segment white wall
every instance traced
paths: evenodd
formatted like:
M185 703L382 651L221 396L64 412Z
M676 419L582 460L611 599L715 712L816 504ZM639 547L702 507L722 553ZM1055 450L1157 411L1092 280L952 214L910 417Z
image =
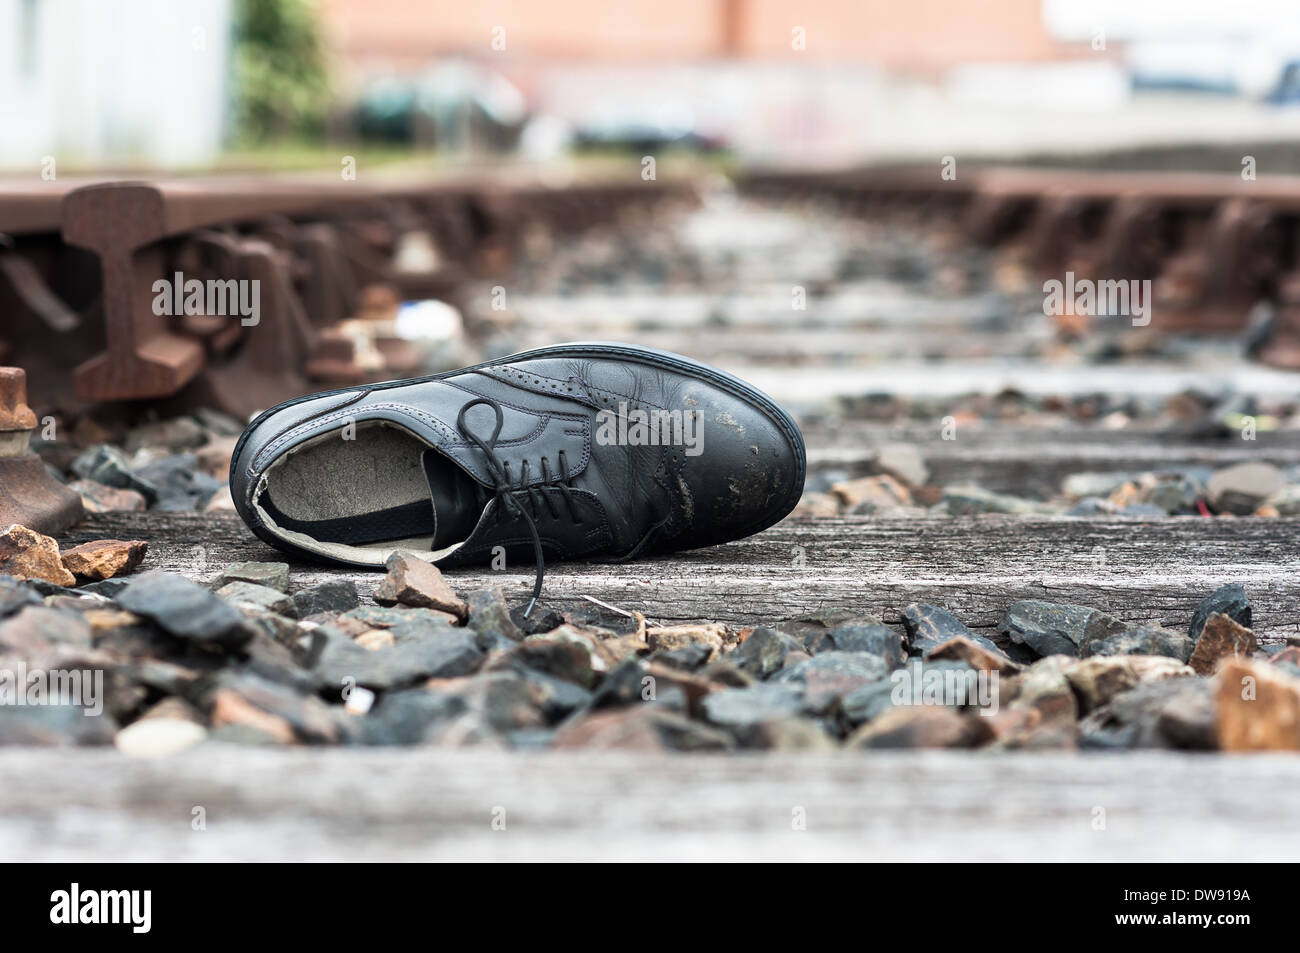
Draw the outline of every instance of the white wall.
M221 146L226 115L230 46L231 0L0 0L0 164L11 170L38 169L44 156L53 156L61 166L131 164L179 166L208 162Z

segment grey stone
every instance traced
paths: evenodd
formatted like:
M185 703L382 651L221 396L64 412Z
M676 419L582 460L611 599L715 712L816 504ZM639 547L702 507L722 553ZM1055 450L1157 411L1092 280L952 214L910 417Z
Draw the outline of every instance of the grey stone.
M734 729L749 728L763 722L788 718L799 714L803 705L802 693L797 685L766 682L746 688L714 693L705 698L702 703L702 711L707 721L722 727Z
M880 656L891 669L902 663L906 656L903 636L877 619L869 617L843 623L813 636L805 643L808 650L815 654L827 651L854 652L865 652Z
M298 740L316 743L332 743L340 740L342 733L340 722L346 716L338 709L333 708L314 695L300 692L291 687L247 671L221 672L207 685L202 693L206 705L212 707L218 692L227 691L238 696L249 705L288 724Z
M251 638L251 631L238 611L204 587L182 576L162 571L152 571L137 577L115 599L121 607L152 621L171 635L193 641L232 647L243 645Z
M246 581L231 581L216 591L218 596L239 608L249 606L292 618L296 617L297 611L294 600L280 590Z
M851 726L872 720L891 708L898 707L896 696L901 699L904 706L910 704L913 694L904 680L902 672L894 672L888 677L866 684L844 696L840 703L840 716ZM949 676L967 678L975 671L970 665L956 660L922 661L913 660L906 665L906 672L908 681L916 680L923 687L927 678Z
M239 581L252 583L287 593L290 577L290 572L288 563L251 561L228 566L220 573L209 587L217 591L229 583Z
M1069 475L1062 483L1062 492L1069 497L1079 499L1091 497L1096 498L1105 498L1126 484L1135 481L1139 474L1128 472L1082 472Z
M517 642L524 638L524 634L513 620L501 589L495 588L473 592L464 598L469 607L468 626L481 636L488 639L497 639L502 638Z
M40 605L42 600L36 592L21 581L11 576L0 574L0 618L10 615L26 605Z
M655 651L650 657L651 660L684 671L695 671L707 663L713 652L712 646L702 643L695 643L675 649Z
M1079 648L1079 657L1102 656L1139 655L1163 656L1187 663L1194 648L1194 642L1186 634L1152 625L1142 625L1085 639Z
M1198 513L1197 503L1206 490L1201 483L1186 477L1180 477L1176 479L1161 482L1143 491L1139 498L1141 502L1158 508L1165 513L1173 515Z
M1080 746L1087 748L1117 749L1138 748L1168 748L1212 751L1217 745L1215 737L1215 709L1211 679L1195 677L1184 677L1147 682L1117 696L1108 704L1092 712L1079 722Z
M293 597L299 619L322 613L342 613L356 608L360 602L355 583L350 580L331 580L294 593Z
M224 483L201 470L196 455L187 453L174 455L152 461L134 469L134 475L157 489L156 508L167 511L183 511L201 508Z
M470 632L450 627L447 632L434 637L402 642L392 646L375 650L366 649L347 638L317 629L309 666L315 673L319 687L324 691L340 691L347 685L355 683L369 688L384 690L405 687L432 677L451 677L468 674L478 668L483 658Z
M1203 599L1195 609L1189 628L1189 635L1193 643L1198 639L1211 614L1224 613L1245 628L1252 628L1252 607L1243 586L1234 583L1221 586Z
M915 603L905 607L901 613L909 647L913 653L923 654L959 635L967 638L992 651L1001 651L992 641L976 634L949 612L941 607L929 604Z
M1265 462L1253 461L1235 465L1216 471L1210 479L1206 489L1208 501L1216 512L1229 512L1238 515L1248 515L1254 512L1260 504L1281 491L1285 484L1280 470L1275 466Z
M72 462L72 471L79 477L120 489L129 489L141 493L151 504L159 498L159 488L147 479L132 472L128 462L122 451L108 444L102 444L87 449Z
M1008 635L1012 641L1025 646L1039 657L1055 654L1077 656L1080 644L1086 639L1092 640L1122 631L1126 626L1121 622L1093 608L1034 600L1026 600L1012 604L999 624L999 630Z
M118 724L106 713L88 716L81 706L61 704L57 705L0 705L0 746L18 745L33 746L111 745Z
M1046 512L1048 508L1039 503L1008 495L993 492L977 486L953 486L945 488L940 504L950 515L973 515L989 513L1000 514L1029 514Z
M759 626L736 648L727 655L726 659L744 671L760 679L765 679L782 668L791 652L803 652L803 645L794 637L765 626Z

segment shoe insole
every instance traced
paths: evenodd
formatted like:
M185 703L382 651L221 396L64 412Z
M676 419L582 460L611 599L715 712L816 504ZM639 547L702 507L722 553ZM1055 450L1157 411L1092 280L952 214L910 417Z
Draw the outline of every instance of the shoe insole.
M354 515L317 520L303 520L290 517L277 507L269 492L263 495L261 505L280 528L304 534L319 541L353 545L363 545L391 540L425 536L433 537L431 548L436 549L464 541L476 525L484 505L478 484L456 465L432 449L423 451L422 463L430 491L430 498Z

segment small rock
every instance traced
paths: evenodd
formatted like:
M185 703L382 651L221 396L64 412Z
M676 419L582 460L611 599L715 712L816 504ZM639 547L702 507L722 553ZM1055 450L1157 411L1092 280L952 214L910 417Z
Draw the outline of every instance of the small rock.
M187 417L178 417L168 420L151 422L139 425L130 430L125 441L125 449L127 453L134 453L142 448L164 448L172 452L196 448L205 442L207 437L203 429L194 419Z
M851 726L874 719L893 707L924 704L948 704L961 707L959 695L964 693L966 701L979 705L977 674L967 663L952 661L914 661L890 674L889 678L868 683L841 698L839 706L842 717Z
M802 708L802 694L797 686L788 684L774 684L769 682L757 684L750 687L712 693L702 703L702 715L711 723L729 729L747 729L766 721L778 720L798 715Z
M1077 656L1080 645L1086 637L1093 639L1123 630L1127 626L1100 611L1088 607L1031 600L1014 603L1007 611L999 624L999 630L1008 635L1013 642L1024 645L1039 657L1057 654Z
M528 637L522 642L510 649L496 665L503 667L518 665L587 688L593 687L598 677L592 665L593 654L589 648L577 642L542 635Z
M1132 689L1141 683L1163 679L1186 677L1194 674L1190 667L1172 658L1121 655L1113 657L1094 657L1083 661L1064 672L1080 703L1081 713L1086 714L1110 702L1115 696Z
M903 609L901 615L909 646L913 652L921 654L955 637L963 637L994 651L997 647L990 640L976 635L953 615L943 608L929 604L912 603Z
M1085 634L1079 653L1081 657L1134 655L1149 656L1162 656L1186 663L1192 654L1193 644L1190 638L1185 634L1153 625L1144 625L1125 628L1116 633L1107 623L1097 632L1095 626Z
M765 679L782 668L791 653L802 652L803 646L798 640L791 636L766 626L760 626L755 628L743 642L726 656L731 663L760 679Z
M888 475L862 477L835 484L831 487L831 492L846 508L868 507L868 511L887 511L900 506L911 506L911 492L900 481Z
M592 712L561 727L555 734L553 746L558 749L573 749L651 751L726 751L735 747L735 742L729 734L655 705L647 705L631 708Z
M1106 516L1113 516L1121 510L1107 500L1095 497L1085 497L1068 509L1064 515L1070 517L1081 517L1086 518Z
M161 571L152 571L136 578L115 599L122 608L149 619L171 635L193 641L235 647L245 644L253 635L237 610L202 586L180 575Z
M150 461L134 469L134 473L142 480L157 488L157 498L153 501L155 508L166 511L186 511L199 509L222 487L222 481L208 475L199 468L197 459L192 453L174 455Z
M61 553L61 560L65 568L80 580L97 581L113 578L131 573L139 566L147 553L148 543L142 540L125 541L108 539L84 543Z
M468 605L458 597L436 566L412 553L406 552L394 552L386 562L387 575L374 594L375 601L380 605L391 606L399 603L409 606L434 609L450 613L463 621L468 613Z
M288 743L294 740L316 743L332 743L340 740L339 718L348 717L312 694L304 694L294 688L248 673L222 674L215 681L211 695L211 723L214 729L224 724L243 724L260 731L279 743Z
M861 727L846 740L846 747L864 749L936 748L968 748L977 747L991 740L993 736L992 729L987 720L977 715L964 714L946 706L900 706L891 708Z
M207 443L195 450L195 455L200 468L212 477L225 480L230 472L233 451L239 440L237 436L219 436L211 438Z
M657 663L685 671L695 671L707 663L712 656L714 651L712 647L704 644L697 643L678 649L655 652L651 658Z
M189 720L164 717L152 717L141 719L117 732L113 742L118 750L128 757L143 758L156 758L171 755L197 744L206 738L207 732L204 727Z
M273 589L282 592L287 592L290 578L290 571L287 563L251 561L227 566L209 586L214 590L218 590L231 582L242 581ZM356 607L354 603L347 608Z
M901 665L906 656L903 635L874 618L865 617L842 622L823 631L815 631L805 640L805 646L809 652L815 654L828 650L847 652L867 652L880 656L890 668Z
M1243 658L1230 658L1221 663L1213 682L1217 716L1216 733L1219 746L1223 751L1300 750L1300 680L1286 673L1282 667Z
M373 690L387 690L410 686L429 678L462 676L477 670L484 656L475 644L473 634L448 624L438 635L404 641L399 639L393 647L369 650L358 645L347 637L317 630L314 634L316 643L309 666L315 673L319 687L323 690L341 691L351 685L358 684Z
M1215 612L1204 624L1189 661L1191 668L1201 675L1212 675L1220 660L1229 656L1252 656L1258 647L1253 631L1223 613Z
M1250 601L1243 587L1237 584L1227 584L1218 588L1199 603L1193 615L1189 628L1189 636L1194 643L1198 640L1204 627L1210 616L1216 613L1222 613L1246 628L1250 628L1252 624L1252 613Z
M514 622L501 589L496 588L470 593L466 598L469 613L467 625L486 639L506 639L517 642L524 638L524 634Z
M914 489L925 485L929 476L929 471L919 450L912 444L890 444L881 448L876 455L874 463L875 467L887 475L891 475L901 481L908 487Z
M1279 516L1295 516L1300 515L1300 484L1293 484L1285 487L1266 502Z
M148 480L133 473L126 458L120 450L108 444L102 444L88 449L75 459L71 469L78 476L110 487L135 491L151 503L158 499L159 491L157 486Z
M790 516L797 518L826 518L835 517L840 514L841 505L838 498L828 493L820 492L805 492Z
M726 627L717 623L703 625L687 625L648 629L646 633L647 644L652 651L669 651L699 645L712 649L707 661L715 657L723 645Z
M0 747L11 745L33 746L104 745L111 744L116 727L115 720L106 713L88 718L84 709L78 705L64 704L48 704L39 706L17 705L0 705Z
M418 608L401 608L374 606L360 606L338 617L337 625L359 625L367 628L392 628L414 626L440 633L446 625L455 625L458 620L454 615L437 610Z
M42 580L62 586L74 586L77 580L63 565L59 557L58 545L55 540L18 524L12 524L0 537L0 572L22 580Z
M28 605L40 605L42 601L38 594L33 590L11 575L0 575L0 618L5 617Z
M250 608L262 610L295 619L297 612L295 601L280 590L245 581L232 581L216 591L216 595L239 608L244 609Z
M1263 462L1246 462L1218 470L1211 477L1207 485L1206 493L1209 504L1217 512L1227 512L1241 516L1250 515L1262 503L1282 490L1285 482L1280 470L1274 465Z
M791 665L776 674L768 684L789 684L802 686L804 698L804 710L820 714L828 711L844 697L860 689L865 685L887 678L892 667L887 661L873 653L829 651Z
M357 608L360 602L355 583L351 580L343 579L328 581L307 589L299 590L293 597L298 617L303 619L322 613L341 613Z
M1068 677L1069 671L1079 663L1075 660L1058 655L1051 655L1038 660L1015 679L1013 687L1015 695L1011 703L1016 708L1034 708L1046 723L1064 722L1072 725L1078 719L1078 701Z
M1075 499L1108 497L1117 490L1134 480L1136 475L1128 472L1082 472L1069 475L1063 482L1062 491L1065 496Z
M946 487L940 503L950 515L1005 514L1030 514L1046 512L1047 508L1040 504L1020 498L993 492L974 485Z
M1079 724L1081 746L1094 749L1169 748L1184 750L1213 750L1216 746L1214 730L1215 714L1210 681L1194 676L1183 676L1144 682L1129 690L1115 695L1109 703L1090 712Z
M962 661L976 669L1010 675L1020 671L1020 666L999 650L981 645L969 638L958 635L937 646L926 653L925 658L939 661L948 660Z
M144 495L133 489L116 488L88 479L72 481L69 486L79 494L86 511L94 513L141 512L147 509L147 501Z
M1177 515L1193 514L1197 512L1197 504L1206 490L1199 482L1186 477L1180 477L1174 480L1163 481L1143 490L1139 497L1141 503L1156 507L1166 514Z

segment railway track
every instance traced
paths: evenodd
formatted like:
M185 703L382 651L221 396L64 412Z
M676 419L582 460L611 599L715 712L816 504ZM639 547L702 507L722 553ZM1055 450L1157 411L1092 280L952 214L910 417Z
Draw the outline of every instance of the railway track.
M359 315L391 321L403 300L441 299L455 304L468 277L498 271L509 261L513 247L534 225L565 234L610 221L629 209L689 194L673 184L594 182L556 188L484 176L471 181L374 186L335 179L240 178L48 183L0 183L0 362L25 367L33 403L42 407L149 401L168 408L212 406L240 416L319 385L397 377L416 368L398 337L379 338L377 361L365 362L340 324ZM259 312L253 321L210 292L238 288L241 283L256 283ZM164 295L184 304L184 314L159 313L159 280L171 286ZM210 291L191 300L191 281Z

